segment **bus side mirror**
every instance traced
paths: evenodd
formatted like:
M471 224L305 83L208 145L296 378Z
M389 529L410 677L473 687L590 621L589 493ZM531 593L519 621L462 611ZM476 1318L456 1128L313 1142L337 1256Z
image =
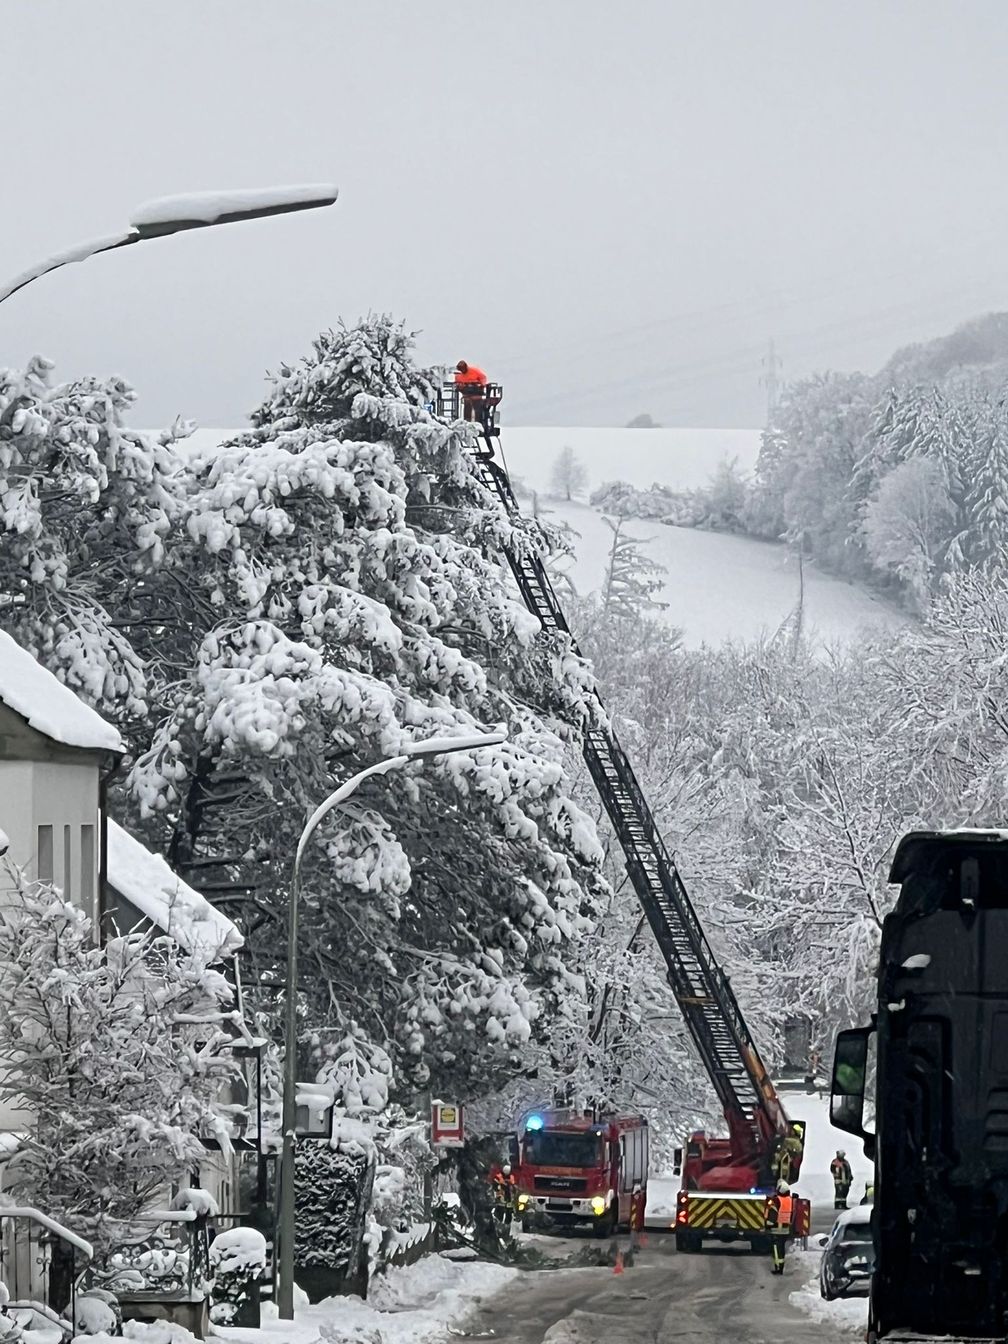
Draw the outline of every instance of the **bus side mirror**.
M864 1107L869 1041L874 1031L873 1027L842 1030L837 1037L833 1066L830 1106L830 1120L835 1127L866 1140L866 1150L872 1137L864 1127Z
M683 1147L678 1147L674 1150L673 1159L673 1174L680 1175L682 1170L683 1154Z

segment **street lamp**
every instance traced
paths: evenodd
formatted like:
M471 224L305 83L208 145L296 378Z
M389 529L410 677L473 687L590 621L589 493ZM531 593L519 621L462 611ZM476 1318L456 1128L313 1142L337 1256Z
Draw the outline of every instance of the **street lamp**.
M310 816L301 835L296 851L289 902L285 1019L285 1044L282 1117L283 1137L280 1176L278 1233L279 1243L277 1262L279 1273L277 1304L280 1319L293 1320L294 1221L295 1214L294 1161L296 1110L296 1020L298 919L300 866L307 844L321 820L353 794L364 781L375 775L384 775L419 759L500 744L506 740L506 732L495 732L465 737L432 738L406 746L399 755L382 759L357 773L335 790Z
M49 258L17 276L0 290L0 304L40 276L65 265L82 261L93 255L139 242L189 230L333 205L337 198L337 188L328 184L307 185L225 192L211 192L161 198L147 203L135 210L126 230L81 244Z

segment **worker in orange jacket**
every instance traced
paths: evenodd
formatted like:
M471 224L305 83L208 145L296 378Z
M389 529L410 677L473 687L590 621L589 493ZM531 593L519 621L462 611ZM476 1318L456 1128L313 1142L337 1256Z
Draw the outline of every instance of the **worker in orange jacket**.
M454 383L460 390L463 402L464 418L468 421L482 421L486 387L489 379L483 370L461 359L456 366Z
M780 1180L777 1186L777 1192L771 1199L767 1208L766 1223L771 1235L772 1248L773 1274L783 1274L787 1241L791 1238L796 1214L796 1199L786 1181Z

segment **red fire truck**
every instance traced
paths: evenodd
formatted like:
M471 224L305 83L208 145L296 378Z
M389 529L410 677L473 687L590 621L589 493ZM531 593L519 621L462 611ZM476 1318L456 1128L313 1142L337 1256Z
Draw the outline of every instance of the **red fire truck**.
M648 1131L646 1118L637 1114L624 1115L570 1109L537 1111L526 1115L519 1127L515 1173L516 1209L526 1228L533 1215L540 1215L561 1226L590 1224L598 1236L609 1236L619 1228L642 1227L646 1202L648 1162Z
M776 1176L786 1169L790 1179L796 1177L800 1166L804 1137L804 1124L790 1121L788 1136L775 1147L789 1141L785 1162L775 1162L776 1172L767 1171L766 1164L753 1159L738 1161L738 1153L747 1151L736 1135L731 1138L710 1137L700 1130L690 1134L685 1149L676 1149L674 1171L682 1173L674 1226L677 1251L700 1251L704 1240L748 1240L754 1249L765 1249L769 1244L770 1231L766 1214L776 1187ZM810 1202L799 1197L796 1201L794 1236L808 1236L810 1220Z
M694 1188L685 1188L676 1227L684 1250L699 1249L706 1234L693 1220L693 1196L702 1194L737 1203L754 1191L753 1204L775 1184L775 1164L784 1144L802 1145L764 1065L728 978L721 969L630 762L611 727L611 721L597 693L593 693L581 744L585 763L623 851L627 873L667 967L669 985L725 1116L728 1136L707 1142L706 1164ZM502 460L496 461L499 432L494 414L501 390L497 387L479 419L483 441L473 449L473 469L482 484L496 495L514 526L500 543L525 604L557 647L578 651L540 551L527 545L528 532ZM591 1206L617 1189L611 1139L599 1136L608 1157L592 1153L590 1162L531 1164L522 1187L526 1208L546 1209L552 1198L554 1214L598 1218L614 1215ZM574 1207L574 1198L585 1199L578 1182L587 1190L587 1168L598 1175L587 1211ZM451 419L458 415L457 394L451 391L451 405L438 403L435 411ZM729 1220L714 1213L714 1235L730 1233ZM800 1150L789 1163L789 1176L794 1178L800 1165ZM566 1188L548 1187L551 1178L568 1180ZM606 1160L610 1163L605 1196L601 1191ZM754 1225L739 1234L759 1237ZM567 1196L567 1209L554 1202Z

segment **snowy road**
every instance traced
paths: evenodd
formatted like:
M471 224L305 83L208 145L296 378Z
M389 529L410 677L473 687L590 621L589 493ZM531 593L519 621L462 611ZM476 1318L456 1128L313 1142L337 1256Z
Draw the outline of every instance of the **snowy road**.
M677 1254L670 1236L650 1234L647 1247L638 1251L636 1263L619 1277L609 1267L524 1273L472 1314L466 1328L453 1334L453 1338L489 1338L497 1344L666 1344L803 1344L850 1344L853 1337L801 1313L792 1306L788 1297L808 1278L808 1269L797 1261L788 1264L782 1277L772 1277L768 1258L732 1248L714 1248L699 1255Z

